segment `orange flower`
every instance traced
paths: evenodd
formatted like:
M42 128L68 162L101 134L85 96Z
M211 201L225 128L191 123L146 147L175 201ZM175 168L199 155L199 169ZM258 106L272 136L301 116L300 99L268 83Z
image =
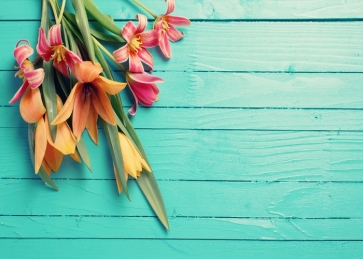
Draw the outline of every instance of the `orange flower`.
M75 64L75 75L79 82L75 84L65 104L52 123L52 125L56 125L68 119L73 111L72 124L73 132L78 141L86 127L93 141L97 144L98 140L97 120L99 115L108 123L114 125L116 124L114 113L109 98L106 93L113 95L118 93L125 88L126 84L113 81L99 75L103 71L99 63L94 64L88 60L84 62Z
M47 115L46 114L38 120L35 132L35 152L34 159L35 173L38 173L41 164L49 176L51 171L57 172L60 166L64 155L71 155L76 161L81 162L75 149L76 147L76 142L71 130L66 122L59 123L57 126L57 132L56 137L54 142L53 142L50 131L48 125ZM60 111L63 105L59 97L57 95L57 110Z

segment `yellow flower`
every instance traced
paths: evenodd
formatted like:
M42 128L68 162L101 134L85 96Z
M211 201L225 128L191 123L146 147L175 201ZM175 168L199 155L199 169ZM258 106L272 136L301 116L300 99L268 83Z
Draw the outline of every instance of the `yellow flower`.
M150 168L146 162L141 156L132 143L124 134L119 132L119 137L122 155L126 180L128 179L128 175L129 175L136 179L136 178L140 176L141 171L144 169L149 172L151 172ZM122 188L120 180L116 172L115 168L114 167L114 171L115 175L119 194L120 193L122 192Z

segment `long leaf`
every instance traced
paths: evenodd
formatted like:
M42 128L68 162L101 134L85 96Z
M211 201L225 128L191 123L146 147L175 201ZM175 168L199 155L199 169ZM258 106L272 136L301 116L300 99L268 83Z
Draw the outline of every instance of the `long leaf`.
M48 122L52 122L57 115L56 91L55 87L54 78L54 74L53 61L49 61L51 62L43 62L43 67L45 74L45 76L42 85L43 95L45 104L47 111ZM49 128L54 142L56 137L57 126L55 125L51 125L50 123Z
M114 126L109 124L102 119L101 119L103 127L104 127L105 133L112 158L116 172L126 196L130 201L125 175L123 162L122 157L121 149L119 140L117 127L116 125Z
M49 29L49 11L48 0L43 0L42 3L42 9L41 24L41 28L43 28L46 33Z
M34 138L34 124L28 124L28 140L30 155L33 166L34 168L34 151L35 147ZM46 173L43 167L41 166L37 175L47 184L52 188L57 191L59 190L55 183L51 180L50 176Z
M95 29L90 28L90 31L93 36L101 40L109 42L125 42L125 40L119 36L115 35L108 34Z
M121 30L114 22L114 21L111 16L105 14L101 12L92 0L83 0L84 4L85 7L90 14L105 28L111 32L117 35L121 35Z
M74 8L76 12L76 21L80 32L81 32L89 57L93 63L94 61L95 63L94 48L92 38L89 27L88 20L85 8L85 6L82 0L72 0L72 3Z
M77 142L77 149L82 159L90 171L92 172L91 163L91 161L86 147L82 138Z
M145 196L151 206L161 222L168 231L169 229L169 224L167 215L163 199L155 177L153 172L148 172L144 170L136 180L138 184ZM138 137L128 117L125 115L127 130L136 146L137 146L141 154L148 164L149 164L146 154Z

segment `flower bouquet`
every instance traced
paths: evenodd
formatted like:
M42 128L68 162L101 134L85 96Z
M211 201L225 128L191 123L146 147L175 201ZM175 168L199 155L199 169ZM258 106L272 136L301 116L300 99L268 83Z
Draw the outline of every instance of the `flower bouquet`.
M135 115L139 104L150 107L158 98L159 88L155 85L164 81L150 73L154 67L153 58L147 48L158 47L166 58L171 58L170 41L179 41L184 35L173 26L191 25L187 18L170 15L175 7L174 0L166 0L166 14L155 15L152 11L137 0L129 1L136 4L154 18L152 29L146 30L148 23L147 17L143 14L136 14L137 24L130 20L120 28L109 15L102 13L92 0L71 0L74 10L68 11L66 7L66 0L41 0L42 14L36 48L37 56L33 61L29 60L35 51L26 39L21 40L15 45L14 56L19 70L15 74L24 82L9 103L14 103L20 100L20 114L28 124L28 135L30 151L35 173L47 184L54 189L59 190L51 178L51 173L59 170L64 155L69 155L77 162L84 162L91 171L91 161L81 135L86 130L94 143L98 145L98 120L102 124L112 158L117 189L120 194L122 190L129 199L127 181L129 176L134 177L148 201L164 226L169 230L169 225L163 200L155 178L144 150L127 114L123 108L120 92L128 86L135 99L134 104L129 110L129 115ZM126 82L115 81L110 67L110 62L115 64L123 74ZM111 51L104 44L110 42L118 47ZM54 24L50 18L54 17Z

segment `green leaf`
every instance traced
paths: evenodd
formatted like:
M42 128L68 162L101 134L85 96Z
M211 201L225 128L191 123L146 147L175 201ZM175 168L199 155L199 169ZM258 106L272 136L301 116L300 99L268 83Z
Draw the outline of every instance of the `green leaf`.
M56 94L54 79L54 72L53 61L49 61L51 62L43 62L43 70L44 68L45 76L42 85L43 95L45 104L47 111L47 115L49 123L49 126L53 141L55 141L56 136L57 126L55 125L51 125L51 123L57 115L57 111Z
M94 49L92 39L90 32L87 15L86 13L85 6L82 0L72 0L72 3L74 8L76 12L76 21L80 32L81 32L89 57L92 62L95 62Z
M161 222L168 231L169 227L168 219L163 199L155 177L153 172L148 172L144 170L136 180L138 184L145 196L151 206ZM125 115L127 129L133 141L136 145L142 156L149 165L149 163L146 154L136 133L128 117Z
M41 24L41 28L43 28L45 32L48 32L49 28L49 11L48 0L43 0L42 3L42 7Z
M102 119L101 119L103 127L104 127L105 133L112 158L115 169L119 179L120 179L121 184L126 196L130 200L125 176L124 167L123 163L121 150L117 127L116 125L111 125L106 122Z
M111 16L106 14L102 13L94 3L92 0L83 0L84 4L85 7L90 14L106 29L113 33L117 35L121 35L121 30L115 23Z
M125 42L125 40L119 36L115 35L108 34L97 30L95 29L90 28L91 34L95 37L101 40L109 42Z
M34 124L28 124L28 140L30 155L33 166L34 168L34 151L35 147L34 138ZM47 184L52 188L57 191L59 190L55 183L54 183L45 171L43 167L41 166L37 175Z
M92 172L91 163L89 155L86 147L84 143L82 138L80 138L80 139L77 143L77 149L80 155L80 156L90 171Z

